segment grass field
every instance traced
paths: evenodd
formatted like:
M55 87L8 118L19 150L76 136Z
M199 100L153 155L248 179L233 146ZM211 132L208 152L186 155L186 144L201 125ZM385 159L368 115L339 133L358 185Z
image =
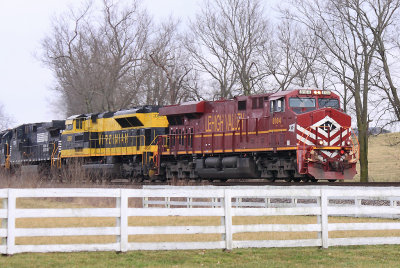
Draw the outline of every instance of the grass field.
M369 173L370 181L376 181L374 182L385 181L400 181L400 133L390 133L376 136L370 136L369 141L369 150L368 155L369 169ZM359 181L359 174L355 178L356 181Z
M361 246L333 247L328 249L310 248L281 248L259 249L235 249L230 252L224 252L220 250L167 251L138 251L121 254L113 252L97 252L37 254L18 254L10 257L4 256L0 257L0 267L395 267L399 267L398 254L400 249L399 245L391 246L386 245L382 246Z

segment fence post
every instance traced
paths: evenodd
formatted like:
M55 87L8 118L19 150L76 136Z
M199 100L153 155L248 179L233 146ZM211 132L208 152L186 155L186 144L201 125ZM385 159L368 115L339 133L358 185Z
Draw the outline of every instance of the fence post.
M8 200L7 198L3 198L2 204L2 208L7 210L8 212ZM2 221L2 228L6 229L8 224L8 218L3 218ZM2 245L7 245L7 237L3 237L2 240Z
M265 208L269 208L270 206L270 198L269 197L265 197Z
M117 197L116 198L116 209L122 210L121 209L121 196ZM117 228L121 228L121 214L119 218L118 216L116 219L116 226ZM121 243L121 237L122 236L118 235L116 237L116 243Z
M120 243L120 251L122 252L126 252L128 248L128 194L127 189L121 189L120 192Z
M321 189L320 193L320 197L321 203L320 201L321 213L320 223L321 225L321 236L322 248L328 248L328 210L327 212L328 206L328 200L325 189Z
M190 197L186 197L187 201L187 208L192 208L192 198Z
M143 206L144 208L148 208L149 206L148 202L148 200L149 202L148 197L144 197L143 200Z
M218 198L214 197L211 199L211 206L212 208L216 208L217 206Z
M225 189L224 192L224 208L225 228L225 236L226 246L226 250L231 250L232 248L232 213L231 215L232 203L231 201L232 197L231 192L229 189Z
M16 202L16 190L12 189L8 189L8 205L7 212L8 210L7 229L7 255L11 255L15 253L15 222Z

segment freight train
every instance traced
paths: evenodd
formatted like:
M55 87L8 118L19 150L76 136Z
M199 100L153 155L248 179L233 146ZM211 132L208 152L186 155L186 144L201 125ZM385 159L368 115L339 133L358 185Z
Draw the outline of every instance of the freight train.
M351 130L351 118L340 109L340 98L332 92L324 90L299 89L274 93L249 96L239 96L229 100L186 102L182 104L162 107L146 106L113 112L75 115L64 120L45 123L25 124L0 133L1 145L0 166L6 170L13 171L29 166L34 166L40 171L58 170L67 169L73 163L79 163L86 172L100 176L107 174L109 178L119 176L138 182L145 180L204 180L253 179L273 181L278 180L292 181L351 180L356 173L356 165L358 158L358 150L357 141Z

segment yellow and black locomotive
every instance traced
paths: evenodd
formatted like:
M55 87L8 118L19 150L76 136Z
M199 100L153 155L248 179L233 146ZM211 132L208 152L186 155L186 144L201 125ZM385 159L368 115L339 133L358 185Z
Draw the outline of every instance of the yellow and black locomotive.
M113 112L108 112L97 114L87 114L72 116L66 119L66 128L62 133L61 138L62 148L60 157L62 161L67 163L74 159L78 159L83 162L83 167L89 171L115 174L119 174L139 181L148 176L152 176L154 159L158 149L157 144L157 136L165 134L168 127L168 122L165 116L159 116L157 106L146 106L138 108Z

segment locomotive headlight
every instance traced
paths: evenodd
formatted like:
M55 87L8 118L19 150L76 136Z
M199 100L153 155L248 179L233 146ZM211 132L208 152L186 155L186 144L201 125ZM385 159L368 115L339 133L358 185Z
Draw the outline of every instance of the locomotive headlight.
M325 90L323 90L322 93L322 95L330 95L331 93L331 91Z
M318 142L318 145L322 146L324 144L323 140L318 140L317 144Z
M349 146L351 145L351 141L349 139L347 142L346 140L346 145Z

